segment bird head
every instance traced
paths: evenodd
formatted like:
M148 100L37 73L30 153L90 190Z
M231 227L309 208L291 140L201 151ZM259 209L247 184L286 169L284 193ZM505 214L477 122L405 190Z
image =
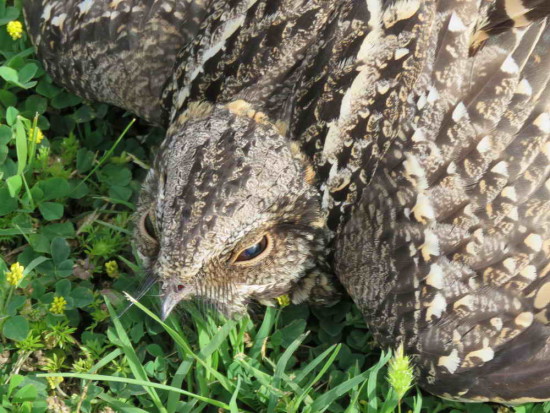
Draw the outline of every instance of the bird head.
M224 106L214 106L202 103L192 106L171 128L144 183L137 210L135 236L136 246L145 266L160 282L162 314L165 318L180 301L192 299L204 300L227 315L244 312L251 299L265 304L287 293L294 303L304 301L314 294L316 301L325 302L333 299L335 293L327 271L319 266L319 259L325 252L325 223L317 190L313 184L313 170L281 133L281 128L274 125L262 114L255 111L243 100Z

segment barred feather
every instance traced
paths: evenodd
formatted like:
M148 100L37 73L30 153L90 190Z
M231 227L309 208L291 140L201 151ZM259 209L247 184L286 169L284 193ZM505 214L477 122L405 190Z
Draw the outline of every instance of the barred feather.
M412 27L424 26L420 32L430 34L410 51L423 72L415 72L416 65L402 65L399 76L414 75L417 80L409 89L403 81L384 91L387 97L394 91L402 98L396 102L399 125L377 134L377 139L393 141L385 156L363 174L371 178L356 205L346 206L351 217L336 237L337 273L367 317L382 344L394 347L401 341L415 357L424 388L448 398L513 403L550 398L550 382L542 372L550 366L550 331L546 314L550 300L548 269L549 209L550 102L546 92L550 76L550 28L546 19L493 33L472 57L469 50L471 35L479 25L477 1L422 2L412 19ZM391 57L371 70L381 80L386 70L396 71L397 61ZM376 41L392 43L391 33L386 33ZM363 100L379 98L375 87ZM366 245L359 254L353 247Z
M30 34L39 56L54 80L75 93L88 99L106 102L125 108L156 124L166 125L167 114L161 105L161 94L172 73L178 50L195 35L205 14L207 2L191 0L116 0L104 1L82 0L25 0L24 7Z

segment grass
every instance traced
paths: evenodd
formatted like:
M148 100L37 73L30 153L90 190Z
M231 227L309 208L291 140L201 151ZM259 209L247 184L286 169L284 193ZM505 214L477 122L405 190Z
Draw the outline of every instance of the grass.
M527 413L550 412L550 405L533 404L502 410L495 405L453 403L429 396L413 388L401 398L387 380L391 355L376 348L358 310L346 299L333 308L310 308L304 305L278 308L255 308L250 316L237 320L223 320L217 315L204 316L191 304L183 311L170 317L165 324L157 318L158 306L154 291L121 316L117 316L129 302L122 292L139 292L142 281L131 246L131 218L140 183L164 132L151 128L114 107L86 102L53 84L34 54L24 32L19 40L7 34L6 24L20 18L20 2L0 5L0 412L251 412L431 412L489 413L493 411ZM404 372L396 371L392 383L402 380Z

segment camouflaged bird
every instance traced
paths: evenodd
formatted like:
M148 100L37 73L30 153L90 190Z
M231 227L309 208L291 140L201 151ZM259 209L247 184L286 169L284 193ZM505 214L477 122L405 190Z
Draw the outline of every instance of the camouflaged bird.
M144 184L138 208L136 242L145 264L160 280L165 315L180 301L197 295L228 313L241 312L250 300L266 302L287 293L295 301L330 301L334 293L330 274L335 273L363 313L376 339L384 347L396 348L401 342L414 361L419 384L430 392L449 399L514 403L550 399L550 198L550 25L548 0L373 0L91 1L25 1L30 33L46 68L59 83L88 98L115 103L167 128L167 137Z

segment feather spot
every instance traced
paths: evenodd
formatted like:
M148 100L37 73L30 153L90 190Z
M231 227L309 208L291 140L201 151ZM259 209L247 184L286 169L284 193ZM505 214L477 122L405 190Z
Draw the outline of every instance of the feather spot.
M520 275L525 278L531 281L535 280L537 277L537 270L535 266L533 265L528 265L520 271Z
M51 19L51 23L54 27L55 26L59 27L60 30L63 30L63 25L67 17L67 15L68 14L64 13Z
M93 6L94 0L85 0L76 6L80 9L80 13L81 15L87 13L91 8Z
M466 26L460 18L455 12L453 12L449 22L448 30L452 32L461 32L466 30L467 28Z
M413 142L421 142L426 141L426 137L424 131L421 129L417 129L414 133L411 139L412 139Z
M534 305L537 309L541 309L546 307L550 302L550 282L547 282L539 289L535 297L534 304Z
M522 4L525 2L518 0L505 0L504 5L505 11L509 18L514 20L519 18L523 16L531 10L527 8Z
M517 194L515 188L512 186L507 186L501 191L501 195L506 198L511 200L512 201L516 202L517 200Z
M542 238L540 235L533 233L529 234L524 240L525 245L535 252L538 252L542 250L543 242Z
M390 87L390 83L386 81L381 81L376 84L377 91L380 95L384 95L389 91Z
M550 133L550 114L545 112L540 115L535 119L534 124L536 126L543 132L546 133Z
M438 91L435 87L431 87L428 94L427 98L427 102L429 103L433 103L437 101L438 100L440 96Z
M404 163L405 171L405 175L410 182L420 191L427 189L428 185L424 170L420 164L415 156L408 154Z
M440 247L439 240L434 232L428 229L424 231L424 243L421 247L421 251L424 261L429 262L432 256L439 256L440 252Z
M506 73L510 74L514 74L519 72L519 67L516 62L512 56L508 56L503 63L501 67L501 70Z
M474 297L471 295L467 295L462 298L461 299L456 301L453 306L454 309L458 309L460 307L464 307L469 310L472 310L474 306Z
M492 325L494 329L495 327L495 330L499 331L501 330L503 326L503 322L501 318L497 317L493 317L490 321L491 327Z
M396 50L394 56L395 60L399 60L405 56L410 53L410 50L406 48L400 48Z
M534 317L533 313L529 312L523 312L518 315L514 320L515 324L521 327L525 328L529 327L532 323L534 319Z
M426 279L426 284L427 284L437 289L442 289L444 285L444 276L442 268L437 264L432 264L430 267L430 271Z
M427 102L427 98L426 98L425 94L422 94L418 99L417 104L417 108L421 110L422 109L424 108Z
M386 28L390 28L400 21L408 19L415 15L420 7L420 0L403 0L398 2L387 8L382 17L382 20Z
M508 176L508 165L506 161L501 161L495 165L491 170L491 172L505 176Z
M507 258L502 263L508 272L512 274L515 273L517 267L516 264L516 260L513 258Z
M446 173L450 175L452 175L456 174L457 170L457 166L455 162L453 161L451 161L448 166L446 170Z
M515 206L513 206L508 212L505 216L513 221L518 221L519 219L519 212L517 207Z
M44 7L41 17L45 22L49 21L50 17L51 17L51 13L53 6L54 5L49 4Z
M485 136L478 144L476 147L477 151L480 153L485 153L491 150L492 146L491 142L491 138L489 136Z
M430 202L429 198L425 195L421 193L422 194L418 194L416 203L412 210L413 213L416 220L421 223L424 224L435 219L435 212Z
M440 318L443 312L446 308L447 304L446 300L442 294L439 293L435 295L433 300L428 304L428 308L426 314L426 320L429 321L433 318L432 317Z
M438 366L440 366L444 367L452 374L455 372L460 364L461 360L459 356L458 357L458 353L457 349L453 349L449 355L447 356L441 356L438 361Z
M456 107L453 112L452 114L452 118L454 122L458 122L469 114L466 107L463 102L460 102Z
M465 358L463 365L464 367L468 366L472 366L477 364L475 359L479 359L483 363L490 361L494 358L494 350L489 347L483 347L485 348L468 353Z
M518 85L516 92L520 94L528 96L532 96L533 91L532 87L528 81L527 79L523 79Z

